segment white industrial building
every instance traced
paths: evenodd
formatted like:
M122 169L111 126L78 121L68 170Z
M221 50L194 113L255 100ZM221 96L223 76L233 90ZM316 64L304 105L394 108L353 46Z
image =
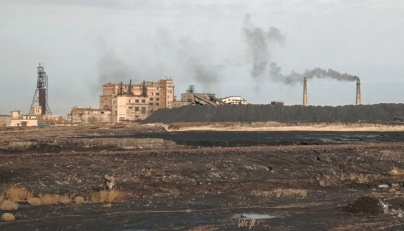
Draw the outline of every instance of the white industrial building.
M230 104L240 105L241 104L246 105L247 103L247 101L240 96L229 96L227 97L221 99L221 100L223 103Z

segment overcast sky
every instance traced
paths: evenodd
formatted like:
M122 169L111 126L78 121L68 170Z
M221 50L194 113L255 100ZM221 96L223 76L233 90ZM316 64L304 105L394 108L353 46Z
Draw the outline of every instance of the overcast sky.
M261 28L265 33L272 27L278 29L285 41L279 43L269 42L267 47L268 63L276 62L284 74L289 74L293 71L299 73L316 68L332 69L344 73L360 76L362 84L362 104L389 103L403 102L404 76L404 1L394 0L272 0L121 0L63 0L0 0L0 113L8 114L10 110L20 109L27 114L35 90L36 82L36 69L38 62L44 63L45 69L49 77L49 106L54 114L67 114L73 106L90 106L97 107L102 84L110 81L115 82L132 80L136 83L159 80L163 76L170 76L174 79L175 93L179 97L192 83L198 92L214 92L219 97L238 94L251 103L265 104L273 100L281 100L290 105L302 103L302 84L287 85L272 81L267 67L258 76L253 74L254 55L244 31L246 14L250 15L249 22L252 29ZM355 103L355 83L326 79L311 79L309 83L309 105L342 105Z

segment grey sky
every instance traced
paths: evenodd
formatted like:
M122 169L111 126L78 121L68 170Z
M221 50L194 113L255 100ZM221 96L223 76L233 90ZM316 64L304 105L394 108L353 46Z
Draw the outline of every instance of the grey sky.
M247 42L243 34L243 21L246 14L250 14L250 20L255 26L267 31L272 27L277 28L286 37L283 45L275 44L269 46L270 62L275 62L281 67L284 74L289 74L293 71L301 73L307 69L324 68L359 76L362 83L362 103L367 104L386 102L402 103L404 80L404 29L404 2L395 0L368 0L275 0L271 1L245 0L176 0L115 0L58 1L54 0L18 0L10 1L0 0L0 78L2 82L0 94L0 113L8 114L10 110L19 109L27 113L35 90L37 62L43 62L49 77L49 104L54 114L67 114L72 106L89 106L98 107L98 97L101 92L101 84L107 81L128 81L130 77L135 83L145 80L154 81L164 76L172 76L176 87L175 92L178 97L191 84L196 85L196 92L213 91L219 96L240 95L252 103L268 103L272 100L283 100L287 104L302 104L302 84L286 85L279 82L271 82L268 71L257 78L251 76L252 61ZM309 104L320 105L342 105L355 103L355 83L320 79L314 79L309 82Z

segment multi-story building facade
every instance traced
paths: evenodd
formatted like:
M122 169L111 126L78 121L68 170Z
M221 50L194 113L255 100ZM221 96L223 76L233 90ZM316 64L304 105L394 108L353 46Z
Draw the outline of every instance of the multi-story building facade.
M112 121L111 118L111 111L88 107L73 107L71 111L70 118L70 119L72 123L91 123L89 124L96 123L109 123Z
M119 95L114 97L112 101L112 107L111 114L113 122L132 121L141 119L145 119L151 112L149 108L155 106L153 105L149 106L149 102L148 98L143 96L127 95Z
M11 119L11 115L0 115L0 127L2 127L9 126Z
M172 108L173 104L175 100L173 79L163 79L157 82L144 82L140 84L121 84L108 83L103 85L103 91L101 96L100 94L100 109L102 110L111 111L112 122L129 121L144 119L155 111L160 108Z

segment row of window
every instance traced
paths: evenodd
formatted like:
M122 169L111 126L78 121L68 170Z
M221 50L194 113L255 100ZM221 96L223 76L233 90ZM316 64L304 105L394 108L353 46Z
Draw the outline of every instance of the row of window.
M151 103L150 101L149 106L154 106L154 104L152 101ZM156 106L159 106L159 103L155 103L155 107ZM133 107L129 107L129 109L133 109ZM137 108L139 107L135 107L135 109Z
M137 112L141 110L142 115L143 114L146 114L146 107L140 107L142 108L138 107L135 107L135 111ZM133 107L129 107L129 109L133 109Z
M142 98L141 103L145 103L146 101L147 100L143 99ZM137 99L136 98L135 103L139 103L139 99Z
M136 112L140 110L140 107L134 107L134 111L135 109ZM141 107L142 111L145 110L146 110L145 107ZM132 110L133 108L133 107L128 107L128 109ZM153 103L148 104L151 106L153 106ZM159 103L156 103L156 106L159 106Z

